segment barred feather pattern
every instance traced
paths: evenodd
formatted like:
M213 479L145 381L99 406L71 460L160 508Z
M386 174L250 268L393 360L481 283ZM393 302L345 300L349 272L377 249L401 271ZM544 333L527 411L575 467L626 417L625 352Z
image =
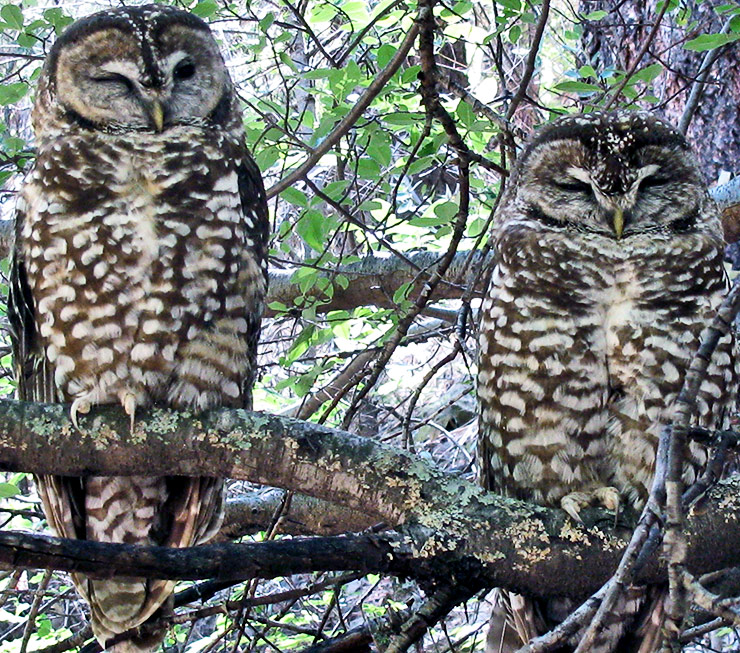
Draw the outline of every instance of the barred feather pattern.
M686 369L728 286L723 266L724 247L718 214L704 187L696 163L682 136L667 124L645 113L620 112L566 117L541 131L519 160L495 223L496 267L481 312L478 389L480 407L479 452L482 484L492 491L553 507L579 508L612 495L639 512L647 497L652 481L659 433L672 419ZM514 650L567 615L562 605L503 594L498 626L491 630L490 650ZM735 342L728 335L720 343L698 395L696 425L719 429L726 423L730 400L737 388ZM632 588L621 607L620 622L609 626L596 650L652 650L660 623L635 643L636 612L662 613L662 597L652 594L647 601L645 588ZM684 480L691 484L707 459L707 450L693 442L688 449ZM506 626L520 634L506 649ZM616 643L630 629L631 645Z
M39 154L18 203L9 306L19 398L28 400L72 402L73 420L94 405L120 403L133 419L136 408L153 405L197 412L220 406L250 408L260 324L266 289L267 206L261 175L245 146L241 113L221 56L206 24L190 14L161 5L105 11L73 24L55 44L43 69L33 115ZM59 536L109 542L184 547L206 542L218 531L223 517L223 479L149 476L68 478L50 475L37 478L37 486L50 527ZM162 639L164 630L118 637L167 611L174 584L170 581L136 578L93 580L76 573L74 583L90 605L93 630L101 643L117 640L108 650L134 653L153 650ZM107 116L121 102L121 115Z

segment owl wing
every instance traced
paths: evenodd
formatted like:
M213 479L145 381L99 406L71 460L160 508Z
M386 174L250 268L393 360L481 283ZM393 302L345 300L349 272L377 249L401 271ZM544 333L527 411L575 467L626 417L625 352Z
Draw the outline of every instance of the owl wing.
M256 358L257 346L260 334L260 325L264 307L268 281L267 272L267 249L270 226L266 195L260 170L242 142L238 159L237 171L238 187L242 212L247 233L247 249L245 253L251 260L245 263L244 291L247 297L245 317L248 326L247 339L249 358L249 370L242 383L243 408L250 410L252 406L252 390L256 377L257 365Z
M25 224L25 214L21 199L15 217L16 243L11 259L7 308L10 330L14 372L17 386L16 394L19 401L54 402L59 399L53 380L53 370L39 341L35 315L35 302L28 283L24 260L18 244L21 240L19 236ZM48 475L36 475L35 481L46 517L53 531L60 537L73 538L84 537L84 519L82 509L84 505L84 489L83 480L79 478ZM76 584L80 579L79 575L73 574Z

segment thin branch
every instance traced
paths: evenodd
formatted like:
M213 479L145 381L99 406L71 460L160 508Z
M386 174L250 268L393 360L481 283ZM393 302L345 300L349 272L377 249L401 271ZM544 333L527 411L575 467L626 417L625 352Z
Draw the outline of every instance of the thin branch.
M525 70L518 88L509 106L505 119L507 123L511 120L518 107L525 95L534 72L542 38L548 20L550 8L550 0L542 0L542 5L539 19L535 30L525 66Z
M720 306L714 319L705 334L687 372L681 391L677 399L668 458L668 468L665 485L666 503L666 523L665 546L668 559L669 583L669 599L666 611L666 621L667 645L678 641L686 605L685 565L686 551L685 512L682 501L683 489L683 462L690 421L695 413L700 387L706 375L711 357L721 338L729 332L740 307L740 278L737 278L726 298Z
M698 106L703 91L710 73L714 64L720 56L727 48L728 44L722 47L716 48L705 53L697 78L692 85L689 97L678 125L678 130L683 134L687 133L689 126ZM718 34L726 34L730 31L731 20L728 19Z
M662 20L671 3L666 1L664 2L652 28L649 34L643 43L627 73L618 86L612 92L609 98L604 105L604 110L610 109L634 74L647 51L656 36Z
M392 58L385 67L367 88L354 106L327 137L299 167L267 190L267 197L271 198L293 185L297 181L305 177L310 170L320 161L353 126L374 99L378 95L405 60L416 39L420 29L420 21L424 20L428 9L421 8L419 14Z

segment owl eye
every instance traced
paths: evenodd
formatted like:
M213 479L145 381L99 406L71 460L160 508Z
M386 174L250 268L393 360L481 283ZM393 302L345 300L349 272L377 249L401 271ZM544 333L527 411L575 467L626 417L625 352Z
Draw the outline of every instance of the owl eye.
M642 179L639 185L639 188L642 189L658 187L663 186L669 183L670 179L665 177L648 176Z
M195 64L188 60L184 60L175 67L173 74L174 78L178 80L185 80L191 78L195 73Z
M568 192L591 193L591 186L584 182L573 179L574 180L562 181L554 181L552 182L555 187Z
M116 84L125 86L127 90L132 91L133 89L133 84L129 78L121 74L115 73L107 73L92 77L92 80L98 83L105 84Z

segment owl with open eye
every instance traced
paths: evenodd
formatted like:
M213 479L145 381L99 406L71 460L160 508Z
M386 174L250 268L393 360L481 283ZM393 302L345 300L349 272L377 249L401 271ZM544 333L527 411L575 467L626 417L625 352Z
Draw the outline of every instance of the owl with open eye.
M80 416L97 404L120 404L134 423L136 408L150 406L197 411L218 407L251 407L256 351L266 287L267 206L261 176L245 145L241 108L217 44L207 25L194 15L160 4L100 12L72 24L55 43L42 70L32 116L38 155L18 202L9 308L19 397L26 400L70 402L73 422L81 426ZM149 476L72 478L49 475L35 479L50 527L59 536L108 542L185 547L208 541L219 528L223 513L223 479ZM111 651L150 651L163 638L163 631L145 629L132 636L126 632L159 617L166 610L174 585L169 581L139 578L96 580L77 574L74 583L90 606L92 627L98 640Z
M521 155L507 187L494 227L496 262L481 314L478 390L480 408L479 453L482 483L491 491L565 510L576 520L583 506L599 503L612 510L643 507L651 488L659 432L673 420L676 399L692 357L727 288L722 231L718 213L707 192L697 163L682 135L667 123L645 112L621 112L566 116L541 130ZM713 429L724 427L736 389L735 344L729 335L720 342L698 395L696 424ZM507 604L518 636L510 648L515 649L559 619L544 614L543 604L516 597ZM707 460L707 451L694 443L687 452L684 480L690 484ZM641 642L642 651L651 651L660 637L653 631L654 643ZM632 650L625 642L617 650ZM508 639L502 629L495 637Z

